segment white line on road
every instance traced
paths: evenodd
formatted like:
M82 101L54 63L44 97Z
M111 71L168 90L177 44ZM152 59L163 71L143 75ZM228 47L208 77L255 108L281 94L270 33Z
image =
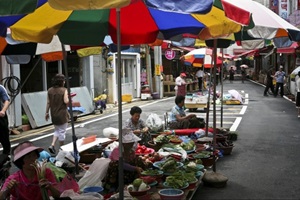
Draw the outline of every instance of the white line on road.
M115 116L119 114L120 113L116 113L112 114L105 116L92 120L82 123L79 124L74 126L74 128L82 127L86 125L87 124L88 124L98 121ZM143 105L139 106L142 107L146 107L153 104L164 101L168 100L174 97L170 97L168 98L157 100L153 102ZM49 133L51 134L47 134L39 137L34 138L30 140L32 142L36 141L49 137L53 135L53 133ZM13 146L19 145L17 143L15 144L11 144L11 147L15 147ZM130 109L125 109L127 110L122 111L122 113L130 111L128 110ZM73 127L68 127L67 130L71 130L72 128ZM2 149L4 148L0 148L0 151L4 150Z
M230 131L236 131L242 119L242 117L237 117L235 121L232 126L231 125Z
M239 114L243 115L245 112L247 108L247 106L243 106Z

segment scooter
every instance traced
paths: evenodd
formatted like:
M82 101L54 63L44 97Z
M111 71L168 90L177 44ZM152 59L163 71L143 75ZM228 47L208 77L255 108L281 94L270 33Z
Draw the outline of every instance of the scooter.
M93 99L94 105L94 113L96 113L96 110L99 110L102 115L103 111L104 110L106 109L107 97L107 89L104 89L104 90L101 95L100 95L97 97Z

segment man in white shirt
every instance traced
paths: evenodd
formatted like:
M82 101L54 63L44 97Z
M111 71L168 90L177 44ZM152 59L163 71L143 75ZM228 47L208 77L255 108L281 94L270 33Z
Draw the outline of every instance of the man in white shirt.
M196 73L196 76L198 80L198 85L199 91L202 91L202 86L204 73L201 67Z
M186 94L186 83L184 79L186 76L186 75L183 71L175 80L175 85L176 83L175 90L176 96L181 95L181 96L185 96Z

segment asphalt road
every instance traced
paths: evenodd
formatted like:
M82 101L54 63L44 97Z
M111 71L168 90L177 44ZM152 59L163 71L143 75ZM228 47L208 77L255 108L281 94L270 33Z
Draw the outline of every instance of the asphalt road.
M205 199L300 199L300 184L299 167L300 162L299 141L300 127L296 109L294 104L286 99L279 97L275 98L271 96L267 97L262 96L264 88L260 85L249 81L242 83L238 79L232 83L224 81L224 93L231 89L238 90L245 98L245 104L241 105L223 105L223 127L238 131L238 140L234 142L234 148L232 154L219 159L216 165L217 171L230 178L226 187L222 188L199 187L192 200ZM95 134L101 137L103 129L107 127L118 127L118 112L117 107L105 111L103 114L90 115L79 118L75 125L75 133L78 138ZM123 122L130 117L129 110L133 105L137 105L141 107L143 111L141 118L145 119L151 113L157 113L162 119L165 112L169 111L174 104L174 97L158 100L138 101L123 105ZM11 136L12 145L24 140L33 140L35 144L47 149L52 139L52 126L49 126L30 131L17 136ZM220 109L217 105L217 127L220 127ZM67 143L72 141L72 131L69 126L68 135L66 141ZM205 118L205 112L199 109L195 113L199 116ZM210 114L209 126L212 125L212 114ZM220 91L220 85L216 89Z

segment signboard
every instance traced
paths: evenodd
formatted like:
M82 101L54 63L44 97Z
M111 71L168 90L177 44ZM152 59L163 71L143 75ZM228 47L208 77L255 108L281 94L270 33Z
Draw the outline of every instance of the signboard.
M155 64L155 74L156 76L160 76L161 74L161 67L158 63L156 66Z
M287 0L279 0L279 13L278 13L281 18L286 19L288 18L289 14L289 1Z
M166 59L171 60L175 58L176 52L171 49L167 49L165 52L165 55Z

